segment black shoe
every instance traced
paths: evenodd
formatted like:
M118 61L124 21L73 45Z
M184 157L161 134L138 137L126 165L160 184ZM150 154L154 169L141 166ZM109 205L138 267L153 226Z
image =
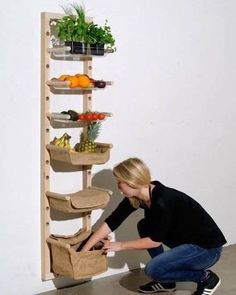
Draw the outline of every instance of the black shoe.
M138 291L141 293L145 293L148 294L159 292L170 292L175 291L175 283L161 283L154 281L152 281L148 283L139 287Z
M208 270L209 274L209 277L203 282L199 283L196 292L192 295L212 295L216 290L219 286L221 282L220 278L213 272L210 270Z

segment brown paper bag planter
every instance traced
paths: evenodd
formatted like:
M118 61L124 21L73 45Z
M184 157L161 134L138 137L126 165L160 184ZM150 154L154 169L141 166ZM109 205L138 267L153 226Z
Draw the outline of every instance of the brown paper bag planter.
M77 234L70 236L66 236L52 235L46 240L50 246L52 263L52 270L55 274L69 277L77 280L85 278L89 278L95 275L105 272L108 268L107 257L102 250L95 250L83 252L77 252L81 244L91 233L91 231L80 230Z
M49 149L50 157L54 160L64 162L74 165L85 165L102 164L106 163L109 160L110 156L110 149L112 148L112 144L98 143L97 144L97 151L95 152L81 152L71 151L68 149L49 144L47 146L48 151Z
M95 187L91 187L86 189L79 191L75 193L67 194L60 194L52 192L46 192L47 198L48 196L50 206L55 209L64 212L68 213L85 212L97 209L106 207L110 199L110 195L113 193L109 190L104 189Z

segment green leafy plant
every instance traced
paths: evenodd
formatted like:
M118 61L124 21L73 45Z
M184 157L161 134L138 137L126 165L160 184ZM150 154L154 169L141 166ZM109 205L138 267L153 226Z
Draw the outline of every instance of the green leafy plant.
M59 19L55 20L55 27L57 35L59 41L64 42L70 41L77 42L92 44L104 44L109 48L115 50L115 40L113 36L111 31L111 27L108 25L108 21L106 20L104 25L100 26L92 22L87 22L86 17L85 8L81 5L75 3L65 7L62 7L66 15Z
M87 38L88 30L88 29L91 23L90 23L86 21L85 10L83 6L81 5L75 4L71 4L71 6L69 7L63 7L64 13L65 11L66 16L62 17L62 19L58 19L56 22L56 30L60 41L68 41L87 42L88 36Z
M115 49L114 47L115 45L115 40L111 32L111 28L108 24L108 22L106 19L104 26L99 26L96 24L91 24L88 28L88 43L93 44L106 44L108 48Z

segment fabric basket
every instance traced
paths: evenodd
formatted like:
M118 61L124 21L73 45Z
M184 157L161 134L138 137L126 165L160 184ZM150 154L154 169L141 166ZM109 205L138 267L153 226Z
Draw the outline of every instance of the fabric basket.
M83 243L90 237L91 231L80 230L75 234L70 236L52 235L47 239L51 252L52 270L55 274L64 276L72 278L76 280L85 278L89 278L95 275L105 272L108 268L107 257L102 250L93 249L93 250L84 252L80 252L80 249Z

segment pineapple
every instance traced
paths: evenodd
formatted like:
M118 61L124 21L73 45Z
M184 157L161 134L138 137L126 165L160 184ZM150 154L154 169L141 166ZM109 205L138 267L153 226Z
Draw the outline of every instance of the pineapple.
M88 127L87 132L87 134L83 134L83 138L81 142L76 144L75 146L75 150L79 152L96 152L97 146L95 142L94 142L98 136L100 132L101 126L101 122L97 121L95 122L91 122Z

